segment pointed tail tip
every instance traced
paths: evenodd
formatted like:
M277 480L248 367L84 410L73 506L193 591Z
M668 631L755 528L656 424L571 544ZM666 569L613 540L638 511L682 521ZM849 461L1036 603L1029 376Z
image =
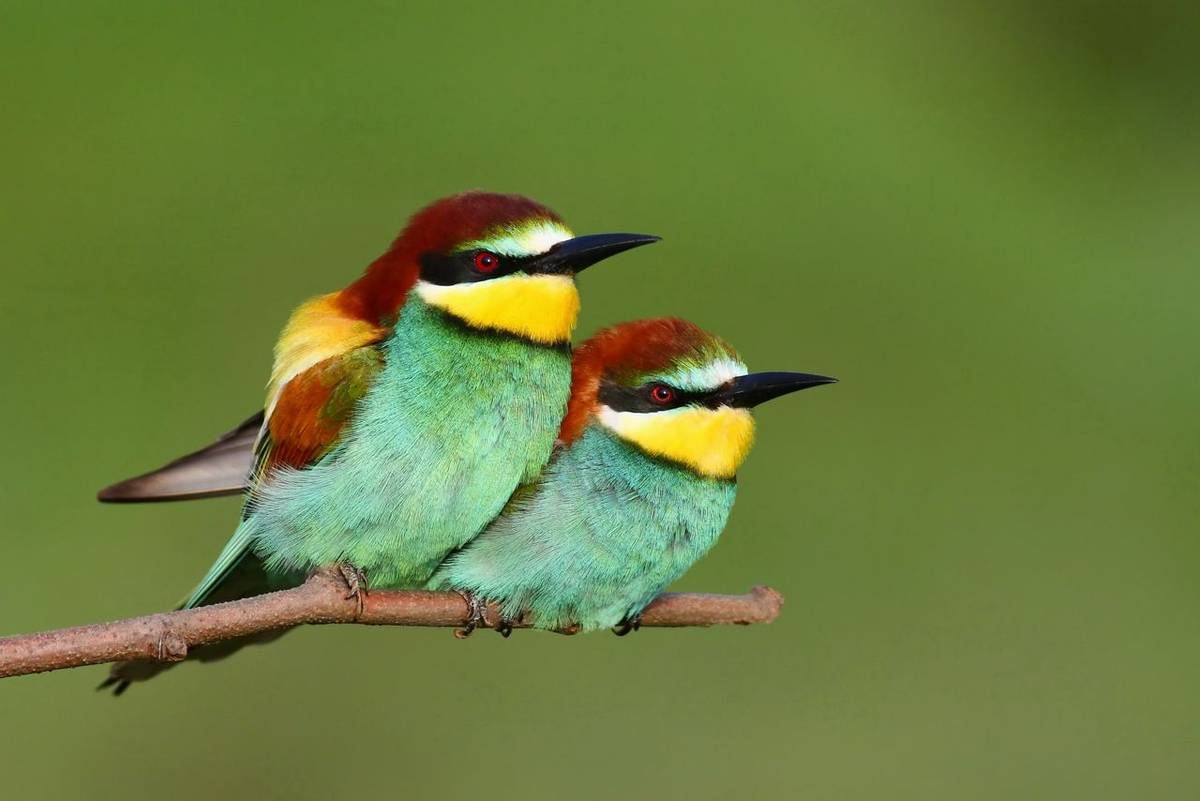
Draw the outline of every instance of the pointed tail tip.
M132 683L130 680L122 678L116 675L110 675L95 688L98 691L102 691L111 687L113 696L118 697L124 693Z
M147 495L140 476L131 479L127 479L105 487L97 492L96 497L99 502L106 503L121 503L134 502L147 499Z
M96 498L100 503L121 504L139 504L202 499L241 495L245 490L244 481L219 481L187 484L150 480L156 476L139 476L105 487L97 492Z

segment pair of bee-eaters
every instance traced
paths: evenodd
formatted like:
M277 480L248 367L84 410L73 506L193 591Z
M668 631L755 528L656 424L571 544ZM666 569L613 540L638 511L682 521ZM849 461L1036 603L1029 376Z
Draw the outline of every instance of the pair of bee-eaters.
M439 200L416 214L390 248L343 290L308 301L292 315L278 342L264 410L208 448L100 492L101 500L130 501L201 497L246 491L241 523L183 607L196 607L297 584L312 570L336 564L352 597L374 588L451 588L467 596L477 623L486 601L498 602L507 621L525 614L537 627L594 629L635 625L645 606L711 548L724 526L735 495L735 474L752 444L754 426L749 407L783 394L834 380L806 373L750 373L726 342L679 318L660 318L621 324L600 332L571 354L569 341L580 306L574 276L603 259L659 238L635 233L574 236L559 216L539 203L516 195L470 192ZM166 668L159 663L122 663L105 682L117 692ZM247 643L237 640L191 651L200 660L220 658Z

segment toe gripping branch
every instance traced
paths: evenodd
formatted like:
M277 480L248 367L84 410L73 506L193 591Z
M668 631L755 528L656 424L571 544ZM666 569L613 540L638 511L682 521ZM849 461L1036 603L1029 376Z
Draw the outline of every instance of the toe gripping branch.
M466 623L452 632L457 639L466 639L477 629L481 627L491 628L500 634L503 638L508 638L516 627L522 627L526 625L523 621L509 618L502 615L494 605L490 604L472 592L456 590L455 592L467 603ZM489 622L489 618L494 619L496 623Z

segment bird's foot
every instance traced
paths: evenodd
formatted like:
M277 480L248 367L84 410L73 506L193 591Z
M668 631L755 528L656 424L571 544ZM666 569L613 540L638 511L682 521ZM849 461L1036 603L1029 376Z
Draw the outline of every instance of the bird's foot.
M621 637L625 636L631 632L639 630L642 623L641 614L628 617L617 626L613 628L613 633L617 636Z
M368 593L368 583L366 571L363 569L348 563L340 562L335 565L337 573L345 584L347 591L343 598L348 599L355 599L357 604L357 613L360 617L364 610L366 597Z
M493 627L495 631L499 633L502 637L507 638L511 635L516 621L512 619L502 616L497 624Z
M455 590L467 603L468 611L467 623L462 627L454 630L454 636L459 639L467 639L480 624L486 625L486 602L470 591Z

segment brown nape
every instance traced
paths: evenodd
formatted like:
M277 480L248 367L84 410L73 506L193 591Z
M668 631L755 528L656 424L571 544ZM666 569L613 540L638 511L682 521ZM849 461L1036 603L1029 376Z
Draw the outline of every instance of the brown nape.
M405 297L419 276L419 259L422 254L433 252L447 252L462 243L481 238L494 229L538 218L562 223L561 218L549 208L523 196L473 190L438 200L413 215L408 224L386 252L368 266L363 276L340 292L337 299L338 306L349 316L380 325L391 325Z
M583 343L573 355L571 396L559 433L559 441L569 443L580 435L597 406L597 395L601 379L606 374L638 374L665 369L682 356L697 350L700 345L716 338L690 322L679 318L663 317L623 323L602 330Z

